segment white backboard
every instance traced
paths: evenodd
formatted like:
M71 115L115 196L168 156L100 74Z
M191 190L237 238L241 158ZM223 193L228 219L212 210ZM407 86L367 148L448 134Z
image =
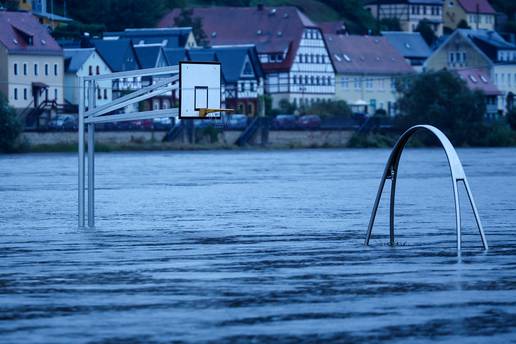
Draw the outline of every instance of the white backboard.
M201 62L181 61L179 64L179 118L183 119L220 118L221 114L217 112L208 114L205 118L199 115L199 109L203 108L220 109L221 105L221 67L219 62Z

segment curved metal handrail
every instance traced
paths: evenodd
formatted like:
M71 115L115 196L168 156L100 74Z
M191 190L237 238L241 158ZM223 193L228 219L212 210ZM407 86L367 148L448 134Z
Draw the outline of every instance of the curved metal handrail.
M440 142L446 154L450 169L452 178L455 205L457 238L457 250L459 254L461 250L461 222L458 189L458 181L463 182L472 208L479 231L484 249L488 250L488 246L480 219L463 167L454 147L444 133L435 127L428 125L417 125L410 128L399 138L392 151L389 158L381 181L372 212L365 240L365 245L369 244L376 215L385 183L387 179L391 179L390 208L390 244L394 246L394 215L395 193L398 167L402 152L408 141L414 133L420 130L426 130L432 133Z

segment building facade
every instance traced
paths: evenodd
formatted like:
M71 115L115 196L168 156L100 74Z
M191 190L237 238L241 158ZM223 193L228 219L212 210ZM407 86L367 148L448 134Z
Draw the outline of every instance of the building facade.
M508 108L513 106L513 99L516 94L516 45L505 41L500 35L493 31L481 30L472 30L458 29L427 59L424 69L429 70L436 70L445 69L454 70L469 69L473 68L487 71L489 78L488 82L493 82L499 91L497 104L497 108L500 113L506 112Z
M52 101L59 104L63 104L64 66L63 51L57 43L49 34L46 28L40 24L36 17L26 12L0 12L0 80L5 81L0 84L0 90L7 98L10 105L17 109L23 109L29 107L36 107L45 101Z
M108 74L112 72L107 64L93 48L82 48L78 49L64 49L65 63L65 77L64 82L65 88L64 97L66 102L75 105L79 105L80 93L80 77ZM112 84L111 80L100 80L96 86L95 103L98 106L109 103L112 99ZM85 97L85 106L88 107L88 97Z
M381 109L391 116L396 114L396 101L398 97L395 85L399 78L415 73L414 69L405 61L404 57L399 54L395 48L391 46L385 37L370 36L336 35L326 34L326 40L337 72L336 89L336 99L347 101L355 112L364 112L370 115Z
M443 34L443 0L371 0L366 2L365 8L369 10L372 15L379 20L386 19L395 19L399 20L402 30L406 32L414 32L420 22L424 20L429 23L436 35L439 36Z
M275 108L282 99L299 104L310 104L317 101L328 100L333 98L335 94L335 71L328 53L323 36L318 26L297 9L293 7L268 7L260 5L256 7L233 7L193 8L193 16L201 18L204 30L211 46L253 44L256 48L265 76L265 92L271 96ZM174 10L168 14L160 21L159 26L163 28L175 26L174 18L180 15L180 10Z
M496 12L487 0L445 0L444 19L444 26L452 30L456 29L461 22L465 22L471 29L475 29L494 30L495 24Z

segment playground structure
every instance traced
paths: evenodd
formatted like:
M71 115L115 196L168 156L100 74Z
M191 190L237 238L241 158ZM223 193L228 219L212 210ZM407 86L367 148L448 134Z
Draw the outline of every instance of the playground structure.
M390 205L390 220L389 224L390 230L390 245L395 245L394 226L394 212L396 184L399 164L403 150L412 135L421 130L425 130L431 133L438 139L446 154L451 173L455 204L456 224L457 246L457 251L460 255L461 249L461 219L458 187L460 182L462 182L466 190L474 215L484 249L488 250L488 246L483 229L475 202L461 162L452 144L443 132L433 126L427 125L418 125L410 128L401 136L395 145L391 153L385 168L374 204L365 240L365 245L368 245L371 237L376 215L386 181L391 180Z
M80 78L79 122L78 129L78 226L84 228L86 215L88 227L95 227L95 124L99 123L150 119L162 117L177 117L181 119L194 119L221 118L221 112L229 112L233 110L221 108L221 79L220 64L215 62L180 62L179 66L149 69L90 76ZM365 240L365 245L369 244L377 211L385 184L387 179L391 180L390 207L390 244L394 246L394 208L397 173L402 152L410 137L419 130L426 130L433 134L440 142L445 151L451 171L455 204L457 240L457 250L459 255L461 250L461 222L458 189L459 181L464 185L474 213L484 249L488 247L477 209L463 167L453 146L446 136L437 128L427 125L418 125L407 130L399 139L389 157L374 204ZM126 78L147 78L151 81L149 85L122 96L107 104L97 107L95 105L97 85L100 80L120 80ZM179 91L179 108L144 111L113 113L138 103L174 91ZM85 125L87 129L87 155L85 151ZM87 201L87 214L85 208L86 202L85 195L86 189L88 194ZM86 185L86 166L87 168L87 185Z

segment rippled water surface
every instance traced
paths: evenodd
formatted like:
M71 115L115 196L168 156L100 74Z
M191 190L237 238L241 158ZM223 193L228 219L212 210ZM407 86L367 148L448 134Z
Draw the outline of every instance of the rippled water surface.
M388 247L388 191L383 200L370 248L362 246L365 232L388 150L325 150L132 153L97 154L97 228L77 228L77 157L73 154L0 156L0 343L104 343L193 341L204 342L300 342L373 343L377 342L516 343L516 149L459 149L482 218L490 248L485 254L463 189L461 195L464 220L464 251L461 259L456 257L453 203L451 181L444 153L438 149L413 149L403 154L398 182L396 229L398 246Z

